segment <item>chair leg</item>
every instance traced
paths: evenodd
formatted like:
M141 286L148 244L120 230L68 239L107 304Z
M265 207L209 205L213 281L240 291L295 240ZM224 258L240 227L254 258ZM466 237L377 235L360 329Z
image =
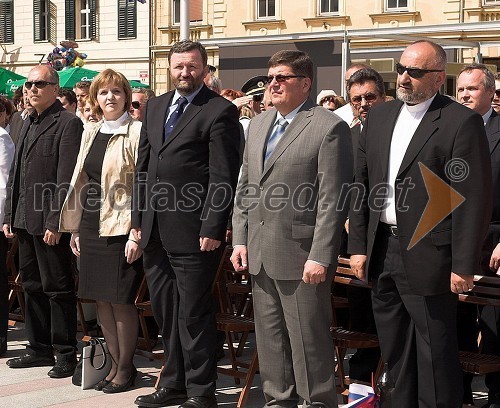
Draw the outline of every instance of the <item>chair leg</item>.
M245 407L249 397L249 395L255 374L258 368L258 358L257 349L255 349L252 358L245 380L245 384L241 391L239 399L237 404L237 408L243 408Z
M225 333L226 338L226 342L228 345L229 352L230 356L231 364L233 370L238 371L238 366L236 363L236 353L233 344L231 336L231 332L227 331ZM238 385L240 384L240 380L238 377L234 377L235 384Z
M80 324L82 328L82 332L84 336L89 336L89 335L85 319L83 308L81 303L79 299L77 299L77 307L80 319Z

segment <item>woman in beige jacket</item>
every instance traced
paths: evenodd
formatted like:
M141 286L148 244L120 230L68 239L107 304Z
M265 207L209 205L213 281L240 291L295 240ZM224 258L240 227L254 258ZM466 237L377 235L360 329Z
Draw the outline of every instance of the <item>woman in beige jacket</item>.
M131 200L141 123L131 118L128 113L131 101L131 88L125 77L109 68L99 74L91 84L89 96L94 109L104 118L98 123L86 123L79 154L69 190L61 213L60 231L72 232L71 246L75 255L80 256L79 297L96 301L101 327L113 360L111 370L105 379L96 384L94 388L110 394L125 391L133 385L137 371L132 363L138 335L138 320L134 299L142 274L141 250L137 239L130 235L131 223Z

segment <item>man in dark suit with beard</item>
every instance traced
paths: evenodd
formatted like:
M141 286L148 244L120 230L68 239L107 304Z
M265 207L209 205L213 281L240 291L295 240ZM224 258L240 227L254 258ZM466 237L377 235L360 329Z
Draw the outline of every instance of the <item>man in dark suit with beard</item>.
M491 104L495 91L495 78L492 72L483 64L471 64L462 69L457 79L457 93L458 101L481 115L483 119L488 140L492 167L493 189L493 212L488 231L482 250L481 267L482 274L495 276L500 265L500 117L493 109ZM458 335L460 350L471 351L477 351L478 329L481 328L483 348L482 353L493 355L500 355L500 313L499 308L491 306L481 308L478 328L478 310L477 305L459 303ZM493 373L485 375L485 381L489 390L488 397L488 407L500 407L500 374ZM473 403L471 386L472 374L464 374L464 403Z
M29 343L26 355L8 360L7 365L12 368L22 368L55 365L48 373L49 377L58 378L72 376L76 363L76 303L75 288L71 265L71 251L69 247L69 235L58 232L60 211L76 161L82 132L82 124L80 120L65 110L57 99L59 87L59 77L56 71L48 65L39 65L31 70L25 84L30 102L35 111L25 120L18 140L16 153L9 177L3 230L6 237L10 238L17 234L19 242L19 267L25 296L26 310L25 321ZM54 352L57 360L54 365Z
M200 43L185 40L173 45L169 53L170 73L175 90L149 101L143 123L139 148L132 220L135 236L144 250L144 268L151 296L153 312L164 341L166 359L156 392L138 397L135 402L139 406L158 407L184 401L181 408L210 408L218 406L215 397L216 363L216 330L213 299L211 289L215 273L216 250L224 239L239 168L240 131L236 106L207 88L202 81L208 71L206 51Z
M392 405L400 407L459 407L462 400L462 379L459 361L456 328L457 294L470 290L473 285L473 275L478 272L481 247L490 217L492 184L488 145L481 116L437 92L445 81L446 54L440 46L429 41L417 41L406 48L398 65L397 95L400 100L386 103L372 108L364 125L360 140L355 178L361 193L352 203L350 215L349 251L351 255L351 266L359 279L371 279L373 285L372 302L382 356L395 383Z

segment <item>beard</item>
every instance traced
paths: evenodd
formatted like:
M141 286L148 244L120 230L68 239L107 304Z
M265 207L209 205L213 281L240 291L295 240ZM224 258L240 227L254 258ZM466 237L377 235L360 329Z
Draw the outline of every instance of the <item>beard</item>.
M202 80L200 81L195 78L191 78L187 80L185 79L179 79L177 78L173 80L173 83L177 91L182 95L188 95L192 93L197 89L198 89L201 84Z
M420 92L416 92L412 89L407 89L398 87L396 91L396 95L398 99L406 103L411 105L415 105L424 102L432 97L436 92L431 89L429 89Z

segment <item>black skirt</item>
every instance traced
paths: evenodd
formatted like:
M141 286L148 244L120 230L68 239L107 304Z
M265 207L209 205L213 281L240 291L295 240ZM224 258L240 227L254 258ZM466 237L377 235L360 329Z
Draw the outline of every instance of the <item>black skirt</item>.
M100 185L103 160L108 141L112 135L99 132L92 145L84 164L84 169L90 179L80 227L80 270L78 296L84 299L90 299L118 304L133 304L140 283L143 275L142 257L133 263L128 265L125 256L125 245L129 235L124 235L109 237L99 237L99 229L101 189Z

